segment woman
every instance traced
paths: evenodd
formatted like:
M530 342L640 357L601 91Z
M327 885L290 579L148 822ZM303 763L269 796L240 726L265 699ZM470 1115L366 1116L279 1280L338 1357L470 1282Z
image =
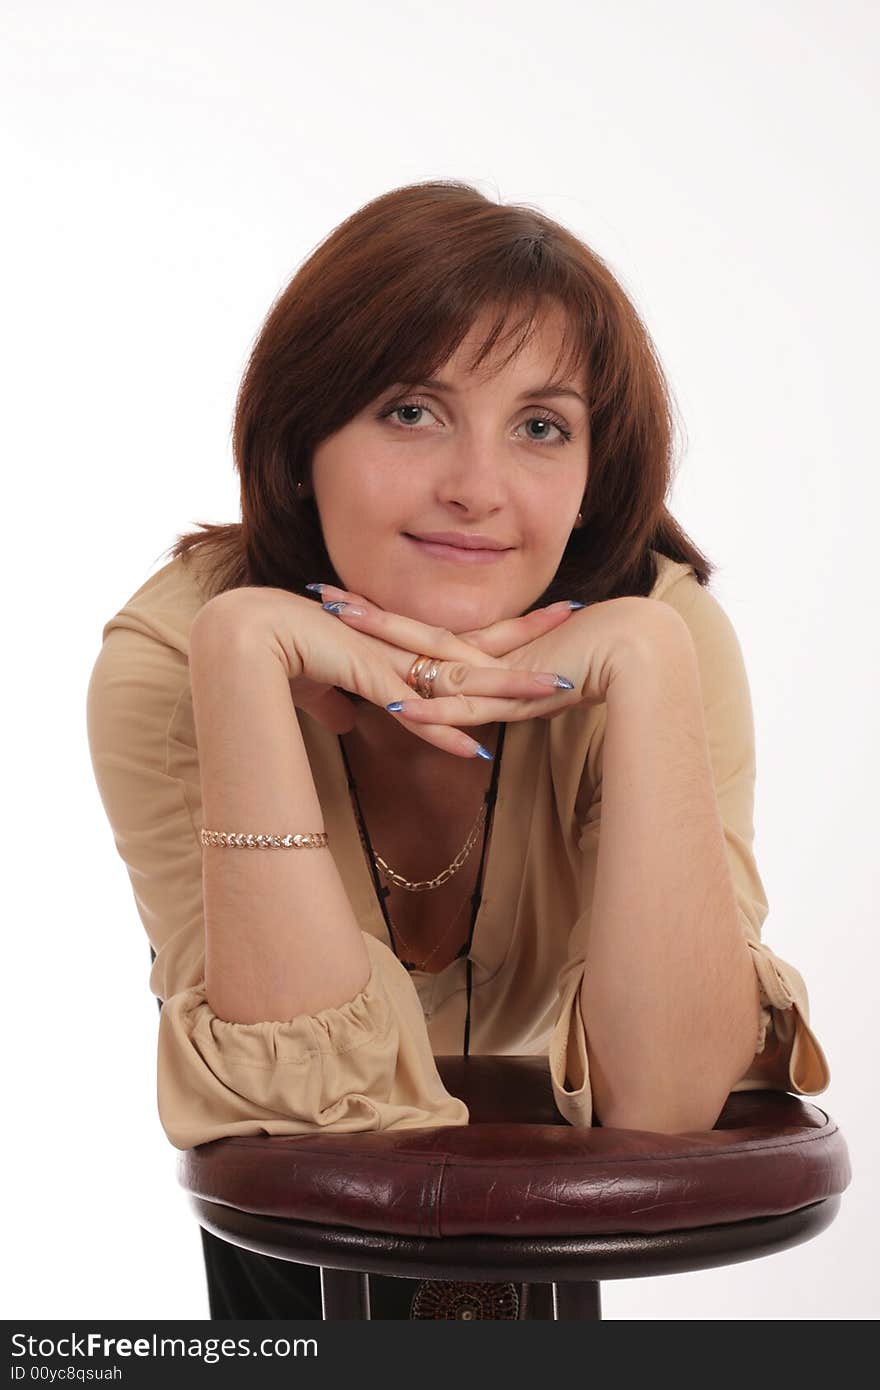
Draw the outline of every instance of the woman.
M672 464L670 399L646 329L606 265L576 237L531 208L498 206L465 184L436 182L391 191L346 220L308 260L272 308L253 349L237 401L233 449L242 484L242 524L206 527L177 539L172 558L106 624L88 695L89 738L98 785L155 955L150 984L160 1001L158 1104L168 1139L182 1149L220 1137L467 1124L467 1106L444 1089L433 1058L455 1052L547 1055L556 1104L569 1123L676 1131L712 1128L730 1091L770 1087L817 1095L831 1080L799 972L760 940L767 902L753 854L754 737L748 682L733 625L707 588L712 568L665 509ZM317 1271L250 1256L204 1236L213 1316L291 1316L291 1289L319 1316ZM249 853L235 836L266 836L272 853Z

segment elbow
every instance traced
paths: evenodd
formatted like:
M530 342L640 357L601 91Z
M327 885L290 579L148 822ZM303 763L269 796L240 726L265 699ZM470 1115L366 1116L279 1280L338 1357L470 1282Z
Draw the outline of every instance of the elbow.
M723 1104L697 1108L692 1104L683 1105L678 1108L622 1098L604 1106L594 1102L594 1111L603 1129L619 1129L666 1134L681 1134L704 1133L713 1129L723 1108Z
M650 1058L640 1056L638 1066L631 1062L625 1074L603 1067L589 1040L587 1047L594 1112L603 1128L615 1128L667 1134L704 1133L715 1128L735 1083L742 1077L754 1054L755 1030L752 1014L741 1032L735 1054L728 1050L711 1055L707 1046L693 1066L680 1056L664 1057L655 1051Z
M650 1088L611 1082L591 1057L591 1076L594 1113L603 1129L613 1128L667 1134L679 1134L710 1131L714 1128L727 1100L730 1089L726 1087L722 1096L717 1089L709 1097L693 1086L671 1086L667 1076L657 1078Z

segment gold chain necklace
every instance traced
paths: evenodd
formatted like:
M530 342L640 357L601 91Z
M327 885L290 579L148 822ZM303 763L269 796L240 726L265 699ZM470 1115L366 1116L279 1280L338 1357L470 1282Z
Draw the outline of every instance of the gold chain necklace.
M487 812L487 804L484 800L474 824L462 849L445 869L433 879L425 881L410 881L392 869L383 858L374 851L372 855L374 862L391 881L410 892L422 892L439 887L457 873L468 857L479 834L479 830ZM400 962L408 969L423 969L441 947L460 918L462 910L470 899L469 894L463 901L449 926L428 956L418 966L412 959ZM392 922L393 929L408 953L412 947L403 937L397 925ZM369 849L358 818L358 832L365 854L369 856ZM354 803L354 794L350 792L351 799Z
M484 801L463 848L449 865L436 877L427 881L410 881L392 869L380 855L374 853L375 862L392 882L410 892L424 892L440 886L454 876L462 866L469 855L478 836L480 826L485 816L487 808Z

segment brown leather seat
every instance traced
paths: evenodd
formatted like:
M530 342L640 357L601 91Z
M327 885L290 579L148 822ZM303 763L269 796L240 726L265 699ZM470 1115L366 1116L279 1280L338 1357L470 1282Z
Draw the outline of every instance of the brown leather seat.
M438 1070L448 1090L468 1104L471 1124L395 1132L226 1138L181 1153L178 1179L190 1194L200 1223L220 1238L269 1256L321 1266L325 1318L369 1317L369 1275L477 1284L504 1289L494 1281L527 1281L529 1317L598 1319L600 1278L624 1278L686 1271L746 1260L793 1246L816 1235L833 1220L852 1175L846 1143L836 1123L819 1106L783 1091L732 1092L713 1131L673 1135L630 1130L573 1128L555 1110L546 1057L437 1057ZM476 1311L460 1299L457 1312L428 1312L423 1316L515 1316Z

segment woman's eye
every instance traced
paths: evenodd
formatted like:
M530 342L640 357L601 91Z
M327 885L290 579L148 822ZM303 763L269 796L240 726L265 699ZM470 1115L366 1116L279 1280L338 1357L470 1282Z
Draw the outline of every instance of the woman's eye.
M393 406L383 411L379 418L385 418L391 415L397 415L404 411L410 411L425 412L433 414L428 407L415 403L404 403L399 405ZM418 422L411 420L399 422L408 427Z
M544 432L538 436L530 435L530 442L542 443L549 438L549 442L553 444L565 443L571 439L571 431L551 411L541 411L527 418L522 424L527 425L536 423L544 427ZM433 411L426 405L417 401L406 401L391 404L383 408L376 417L380 420L399 415L405 411L427 412L433 416ZM407 421L398 421L397 427L407 429L413 432L421 432L413 428L417 422L411 420ZM555 429L560 437L555 439L549 436L546 429L548 425Z
M562 439L552 439L552 443L566 442L571 439L571 431L559 421L551 416L538 415L529 417L524 423L529 424L536 423L546 427L548 425L557 430ZM532 436L535 442L541 442L548 437L545 433L537 437Z

